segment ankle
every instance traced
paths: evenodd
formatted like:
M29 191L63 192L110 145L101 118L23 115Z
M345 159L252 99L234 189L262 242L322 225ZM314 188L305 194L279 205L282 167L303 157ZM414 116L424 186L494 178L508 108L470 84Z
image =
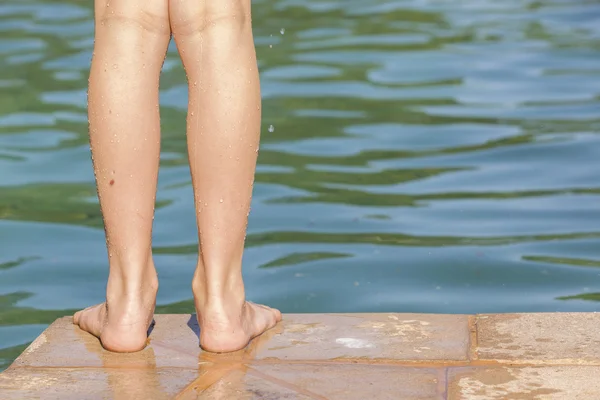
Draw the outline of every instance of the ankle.
M245 301L245 293L243 281L241 275L222 280L219 282L212 281L208 282L203 279L204 275L201 270L197 270L192 281L192 289L194 296L196 308L198 312L204 315L218 315L234 317L239 313Z
M111 269L108 280L107 289L107 300L124 301L128 301L143 300L148 297L155 297L158 290L159 283L157 274L153 264L148 265L144 268L128 268L124 274L123 270L119 271L115 271Z

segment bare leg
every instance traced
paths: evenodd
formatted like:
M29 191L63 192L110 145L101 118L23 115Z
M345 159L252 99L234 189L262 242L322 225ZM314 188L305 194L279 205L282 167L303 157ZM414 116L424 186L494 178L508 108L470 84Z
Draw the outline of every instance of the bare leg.
M160 131L158 101L159 75L170 38L168 14L168 0L139 0L123 1L95 0L95 45L89 83L89 102L90 139L99 198L104 220L109 258L109 276L107 285L106 302L74 314L74 323L99 338L106 349L121 352L137 351L145 347L148 328L153 316L158 283L151 252L151 237L160 148Z
M272 327L281 319L281 313L274 309L246 302L241 270L241 264L259 141L260 121L260 93L257 66L251 26L249 0L170 0L171 27L188 77L189 94L188 117L188 148L199 230L199 258L193 281L193 288L198 319L201 328L200 343L204 350L219 352L235 351L246 346L251 339Z

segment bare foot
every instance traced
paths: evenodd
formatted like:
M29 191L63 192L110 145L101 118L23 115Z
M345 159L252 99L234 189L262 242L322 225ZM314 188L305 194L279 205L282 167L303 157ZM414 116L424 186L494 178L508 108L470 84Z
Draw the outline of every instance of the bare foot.
M111 296L110 303L102 303L85 309L76 313L73 318L73 323L77 325L83 330L99 338L103 347L107 350L115 352L134 352L144 349L147 343L147 335L148 329L153 319L156 295L156 289L150 288L145 294L131 298L127 296Z
M196 304L197 317L200 327L200 345L203 350L218 353L232 352L245 348L251 340L275 326L283 318L280 311L266 306L244 301L241 306L233 307L222 306L218 307L201 306L202 302L197 299Z

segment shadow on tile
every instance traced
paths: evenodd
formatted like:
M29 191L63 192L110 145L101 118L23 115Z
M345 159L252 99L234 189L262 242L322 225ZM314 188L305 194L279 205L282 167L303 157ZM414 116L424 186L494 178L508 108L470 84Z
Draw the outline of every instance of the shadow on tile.
M200 335L200 328L197 319L197 315L195 314L190 314L190 317L187 323L187 325L194 333L198 339L199 341Z

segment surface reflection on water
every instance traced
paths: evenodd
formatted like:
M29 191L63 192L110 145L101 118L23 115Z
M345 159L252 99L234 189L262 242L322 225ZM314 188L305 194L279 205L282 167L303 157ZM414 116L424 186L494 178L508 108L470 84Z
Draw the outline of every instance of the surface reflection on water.
M592 1L465 1L458 3L431 0L373 1L262 0L254 2L255 36L262 78L263 134L244 268L250 297L290 312L338 312L393 311L452 313L573 310L599 310L600 168L600 5ZM106 274L104 242L87 142L86 83L93 42L92 6L71 0L41 2L9 0L0 5L0 230L0 365L10 362L51 320L102 299ZM196 253L193 203L185 149L186 80L175 47L171 45L161 81L163 148L154 244L161 283L158 312L191 312L189 284Z

